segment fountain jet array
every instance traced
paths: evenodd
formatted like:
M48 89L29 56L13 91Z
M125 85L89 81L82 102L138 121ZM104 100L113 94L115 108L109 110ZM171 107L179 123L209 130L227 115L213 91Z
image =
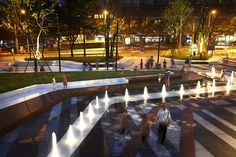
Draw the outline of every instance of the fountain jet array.
M167 95L166 87L165 84L163 84L162 89L161 96L162 94L162 103L165 103L165 99Z
M180 96L180 100L183 100L183 96L185 92L184 91L184 87L182 83L179 91Z

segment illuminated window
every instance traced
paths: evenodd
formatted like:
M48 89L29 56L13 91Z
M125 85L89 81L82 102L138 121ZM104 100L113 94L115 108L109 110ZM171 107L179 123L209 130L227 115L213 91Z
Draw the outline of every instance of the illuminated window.
M103 18L103 14L100 14L100 18L102 19Z
M98 14L95 14L94 17L96 19L99 17Z

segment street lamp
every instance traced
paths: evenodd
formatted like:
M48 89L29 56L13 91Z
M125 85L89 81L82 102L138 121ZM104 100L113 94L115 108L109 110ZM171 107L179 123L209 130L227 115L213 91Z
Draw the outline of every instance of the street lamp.
M108 64L109 49L109 29L108 31L109 27L109 13L106 9L103 13L104 13L105 28L104 32L105 30L105 43L106 57L106 61L105 65L107 66L107 70L108 70L109 62Z
M61 50L60 39L60 31L59 20L59 16L57 16L57 26L58 40L58 53L59 67L59 72L61 72L61 55L60 48Z
M212 16L216 16L217 12L217 10L212 10L211 12L210 10L209 18L209 22L208 26L210 27L211 23L211 20Z
M26 10L24 9L20 9L20 13L23 15L25 15L26 14Z

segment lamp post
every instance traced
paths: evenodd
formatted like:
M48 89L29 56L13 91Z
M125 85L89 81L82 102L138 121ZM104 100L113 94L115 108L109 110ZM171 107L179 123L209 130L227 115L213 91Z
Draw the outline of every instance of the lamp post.
M217 12L216 10L212 10L210 13L209 17L209 21L208 26L210 29L211 23L212 16L216 16Z
M104 12L105 29L104 32L105 30L105 44L106 58L106 63L105 64L108 71L109 61L108 63L109 51L109 31L108 33L109 25L109 13L106 9Z
M58 40L58 54L59 68L59 72L61 72L61 60L60 47L60 35L59 22L59 16L57 16L57 26Z

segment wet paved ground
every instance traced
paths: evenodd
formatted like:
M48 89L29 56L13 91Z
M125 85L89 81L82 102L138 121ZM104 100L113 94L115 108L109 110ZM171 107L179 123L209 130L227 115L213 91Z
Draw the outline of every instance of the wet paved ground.
M142 101L138 102L130 102L126 109L125 104L115 104L108 110L94 128L89 134L84 141L72 156L88 157L114 157L119 156L126 157L170 157L185 156L208 157L217 156L232 157L236 156L236 104L235 93L229 97L203 98L198 99L189 97L182 101L178 101L178 98L166 99L169 103L171 113L173 121L167 133L167 138L163 146L157 143L157 126L153 123L148 140L142 145L140 131L146 121L155 121L155 116L160 104L160 100L148 100L146 104ZM55 132L58 140L62 137L67 130L70 124L74 122L84 108L96 96L85 96L81 97L73 97L55 105L52 109L9 133L0 139L0 157L45 157L51 149L51 133ZM127 114L126 119L127 128L124 134L120 134L120 126L121 114L125 112ZM129 94L139 94L144 91L139 90L131 90ZM148 92L156 92L161 89L153 88ZM123 93L113 93L113 95L123 95ZM104 97L102 93L99 97ZM217 95L224 95L222 93Z

